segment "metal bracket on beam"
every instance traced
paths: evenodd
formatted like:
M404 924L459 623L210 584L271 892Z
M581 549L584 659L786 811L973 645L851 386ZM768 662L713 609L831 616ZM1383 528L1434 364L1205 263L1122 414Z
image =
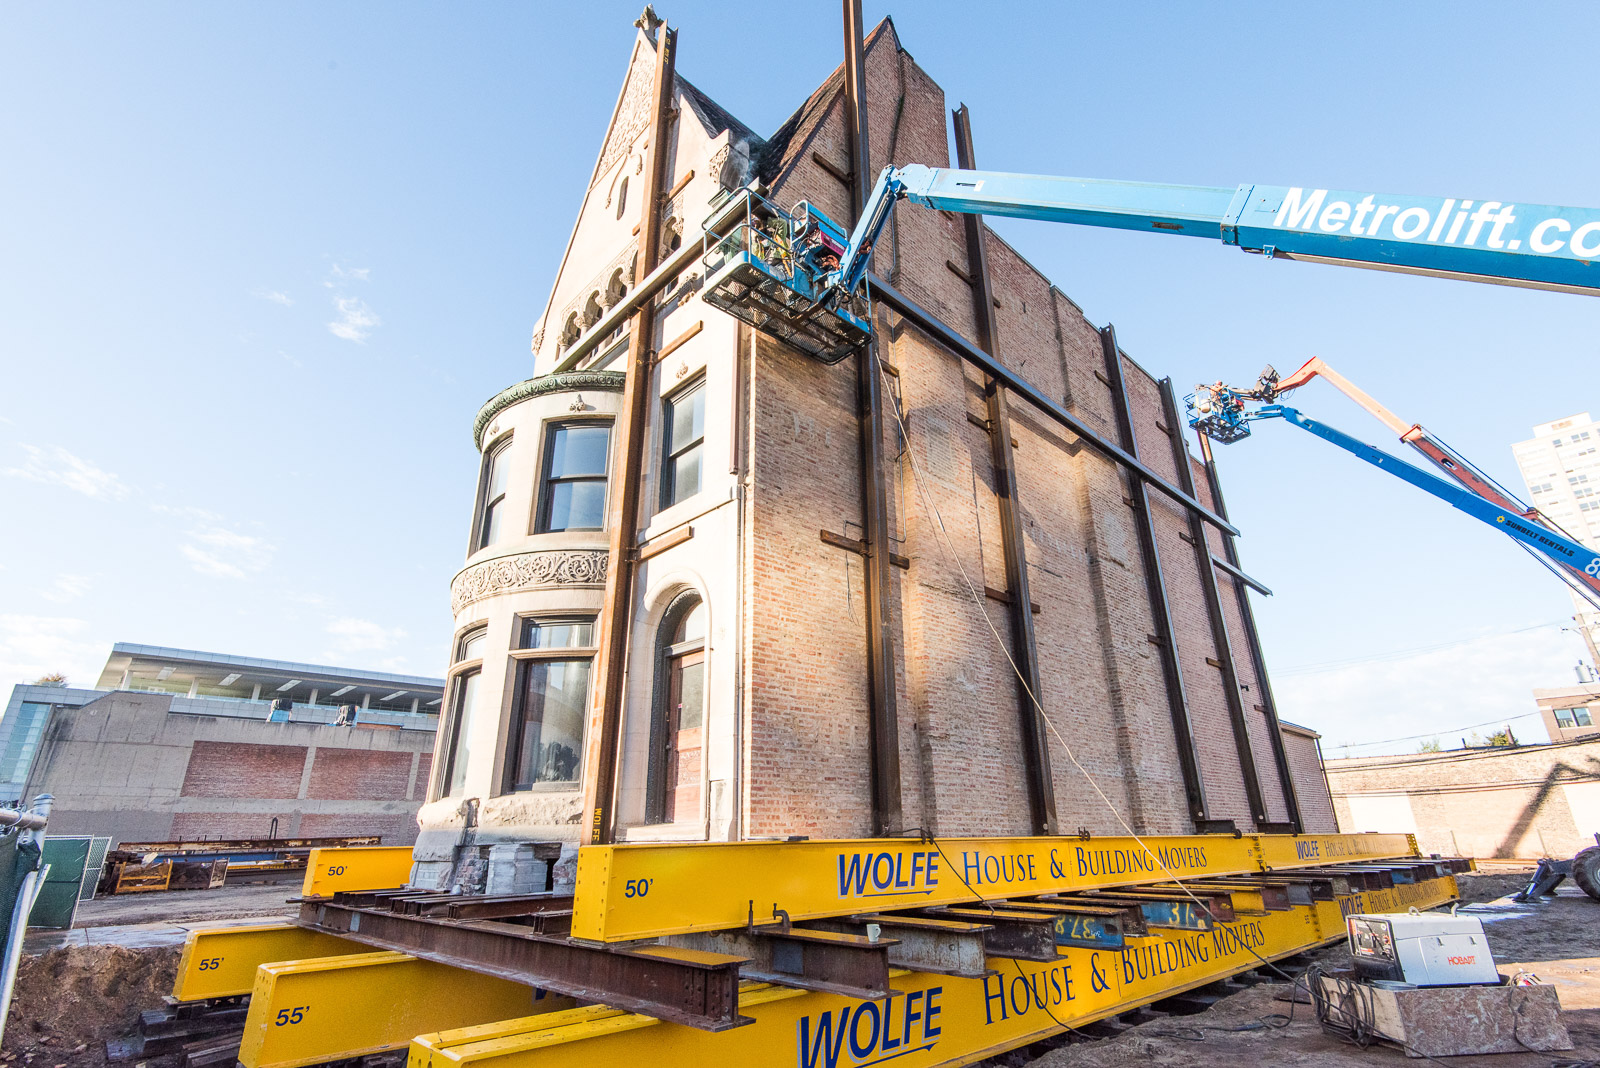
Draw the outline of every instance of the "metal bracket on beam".
M990 957L1046 962L1057 960L1056 924L1053 917L1035 913L968 908L921 909L918 914L931 918L980 923L992 927L984 935L986 951Z
M864 935L819 929L774 926L769 930L724 931L671 936L663 941L671 945L748 959L740 968L742 979L874 1001L897 994L890 985L890 950L896 943L894 939L871 941Z
M916 971L979 979L995 973L987 967L985 934L994 929L991 924L937 919L921 916L873 913L853 916L837 921L822 921L813 925L823 929L836 929L864 932L868 924L877 925L883 934L895 939L889 951L889 965Z
M719 1031L751 1022L738 1014L739 968L746 958L665 946L610 950L587 946L505 922L405 916L374 908L358 908L329 901L302 901L298 924L370 945L592 1001L705 1030Z

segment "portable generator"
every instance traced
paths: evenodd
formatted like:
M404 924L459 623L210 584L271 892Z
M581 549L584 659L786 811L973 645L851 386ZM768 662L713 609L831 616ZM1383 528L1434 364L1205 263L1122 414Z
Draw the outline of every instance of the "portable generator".
M1347 916L1348 940L1357 973L1364 979L1397 981L1417 986L1497 985L1502 982L1488 946L1481 921L1476 917L1434 913L1391 913Z

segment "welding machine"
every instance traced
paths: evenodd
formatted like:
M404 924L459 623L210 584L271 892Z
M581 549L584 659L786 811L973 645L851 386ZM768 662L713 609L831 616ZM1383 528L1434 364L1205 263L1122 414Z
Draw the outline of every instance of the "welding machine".
M1357 972L1363 979L1399 981L1416 986L1497 985L1502 983L1487 943L1480 919L1452 914L1410 912L1347 916L1348 941Z

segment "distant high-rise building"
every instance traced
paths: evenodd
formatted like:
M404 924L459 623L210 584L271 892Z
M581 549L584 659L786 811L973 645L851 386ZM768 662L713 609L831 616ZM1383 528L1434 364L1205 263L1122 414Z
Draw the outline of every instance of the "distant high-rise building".
M1585 412L1533 427L1533 438L1513 445L1513 452L1535 507L1575 538L1591 546L1600 546L1600 425ZM1576 616L1592 658L1600 668L1600 609L1575 594Z

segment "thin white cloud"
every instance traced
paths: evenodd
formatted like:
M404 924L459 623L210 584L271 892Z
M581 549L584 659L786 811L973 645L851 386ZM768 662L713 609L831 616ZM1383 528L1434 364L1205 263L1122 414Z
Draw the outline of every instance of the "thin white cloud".
M333 302L339 314L339 318L327 324L328 328L336 337L355 342L364 342L370 334L372 328L379 325L381 321L360 298L336 296Z
M407 634L402 628L389 628L372 621L350 617L344 617L333 620L327 624L326 630L333 640L335 647L340 654L361 653L375 653L387 650Z
M179 546L180 552L201 575L242 579L265 568L276 548L263 538L238 533L219 526L208 525L187 532L188 541Z
M330 276L333 280L342 281L368 281L370 276L370 268L345 268L336 263L331 266Z
M91 576L72 573L64 573L57 576L50 588L41 591L40 595L48 600L59 603L64 603L77 599L89 590L92 584Z
M277 290L258 289L251 294L257 298L288 307L293 305L294 301L287 293Z
M19 444L28 457L22 466L5 468L0 474L45 484L59 485L94 499L113 500L125 499L131 491L115 474L104 470L58 446L53 446L47 449L25 444Z
M1383 658L1273 679L1280 716L1322 732L1324 753L1330 758L1343 755L1346 743L1356 755L1414 752L1421 741L1407 736L1438 736L1445 746L1458 745L1469 725L1510 721L1520 740L1543 741L1538 719L1522 718L1536 711L1533 688L1573 685L1577 645L1553 627L1489 636L1396 659ZM1479 728L1479 734L1489 734L1493 728Z
M89 624L84 619L13 614L0 614L0 683L29 683L46 674L60 672L67 676L69 685L91 688L98 677L105 646L85 639Z

